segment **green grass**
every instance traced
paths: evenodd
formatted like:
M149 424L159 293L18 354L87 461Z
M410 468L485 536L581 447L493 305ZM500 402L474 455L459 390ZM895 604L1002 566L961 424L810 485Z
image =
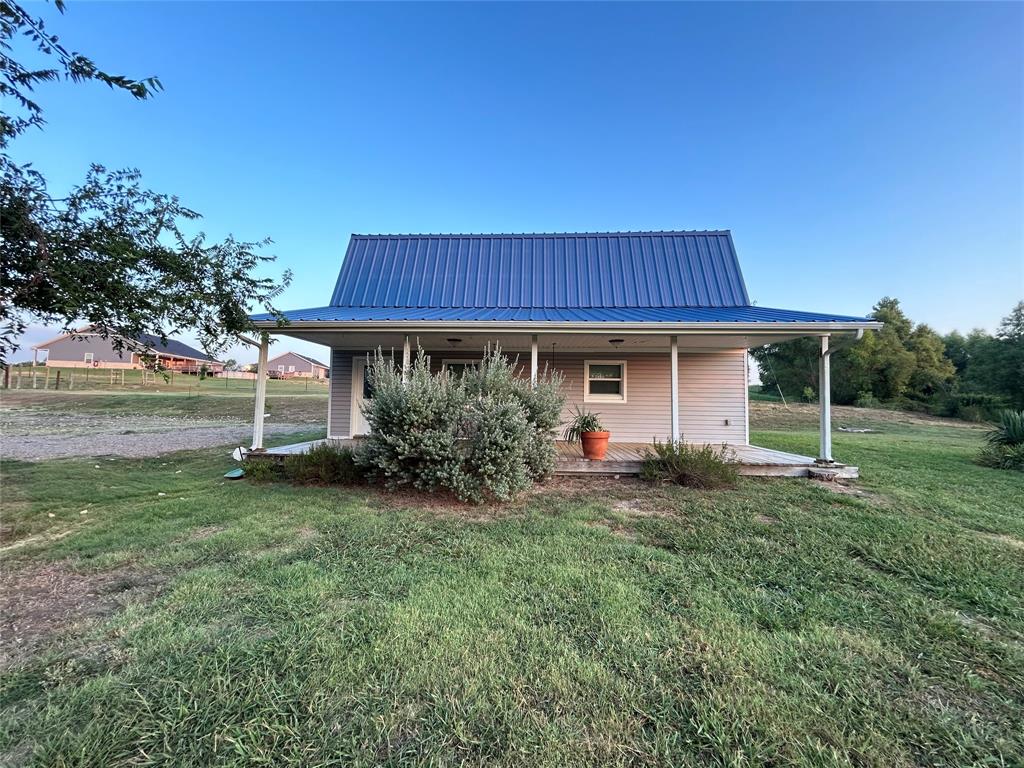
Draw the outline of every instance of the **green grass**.
M38 366L34 370L26 366L12 366L9 383L11 392L41 391L82 392L109 392L121 394L135 392L230 394L254 393L254 380L210 377L202 379L195 375L168 372L166 376L137 370L120 370ZM328 382L299 378L268 380L268 394L326 394ZM57 379L58 371L60 375L59 391Z
M154 416L252 422L254 409L254 394L247 392L223 393L215 389L191 392L169 392L143 391L124 392L4 391L0 394L0 406L19 409L32 408L48 411L71 411L112 416ZM325 423L328 394L324 391L307 394L286 389L269 388L266 401L267 408L278 422Z
M748 387L748 396L751 401L772 402L782 402L782 398L777 391L768 392L762 391L761 385L757 385Z
M0 750L10 762L37 765L672 765L1020 765L1024 760L1024 475L974 466L980 432L956 425L899 424L880 434L836 434L836 456L862 468L861 496L840 494L803 481L745 479L736 491L700 492L623 482L558 483L507 508L470 508L356 489L302 488L223 481L223 450L143 460L7 463L3 471L4 522L26 532L71 535L32 542L3 555L4 580L42 569L64 568L79 580L117 572L161 588L126 592L124 610L72 627L4 672L0 688ZM815 449L813 428L756 432L757 444L805 453Z

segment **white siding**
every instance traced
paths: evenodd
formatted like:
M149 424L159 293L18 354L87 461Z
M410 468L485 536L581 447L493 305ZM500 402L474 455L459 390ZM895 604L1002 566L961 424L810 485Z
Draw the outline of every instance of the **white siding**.
M746 350L731 350L719 352L680 354L680 426L683 438L686 442L745 444L747 440L746 420L747 408Z
M553 367L564 374L566 401L562 419L566 420L576 404L600 414L614 441L645 442L671 439L670 365L669 353L624 354L620 351L603 355L592 353L555 354ZM742 444L747 442L746 422L747 408L746 350L736 350L692 353L680 349L679 362L680 397L680 428L684 441ZM602 359L627 361L627 403L583 403L584 360L597 361ZM363 351L332 350L332 376L330 382L330 431L332 437L349 437L351 421L352 358ZM442 359L479 359L479 355L461 351L430 352L434 369L439 371ZM549 353L540 355L539 366L553 365ZM524 375L528 375L528 357L519 356Z
M614 350L605 355L594 353L556 353L553 367L562 372L565 378L563 390L567 400L562 420L568 421L575 406L600 414L602 422L611 433L611 441L649 442L656 438L663 440L671 438L670 363L668 354L623 354ZM626 385L627 403L584 402L584 360L592 362L626 360ZM542 371L546 362L551 366L551 355L540 355L539 364Z
M328 427L329 437L349 437L351 430L351 405L352 359L356 352L345 350L331 349L331 376L329 380L329 404Z

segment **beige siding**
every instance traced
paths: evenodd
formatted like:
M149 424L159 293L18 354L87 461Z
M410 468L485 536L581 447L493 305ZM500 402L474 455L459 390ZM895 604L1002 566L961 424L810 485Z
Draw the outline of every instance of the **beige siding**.
M577 405L599 414L604 425L610 431L612 441L650 442L655 438L663 440L671 437L670 366L668 354L614 354L600 355L592 353L556 354L553 367L564 375L563 391L567 399L562 419L568 421L573 408ZM587 359L592 362L626 360L626 403L584 402L584 363ZM545 363L551 365L551 355L540 355L539 363L542 370Z
M679 374L680 380L680 426L683 438L686 442L700 442L745 444L748 440L746 427L747 395L746 350L731 350L721 352L680 354Z
M329 437L349 437L351 429L351 407L352 359L356 352L347 350L331 349L331 376L329 383Z
M553 367L563 373L566 402L563 418L567 421L574 406L585 407L600 414L614 441L649 442L653 439L666 440L671 438L670 360L666 353L621 354L569 353L555 355ZM680 399L680 428L684 439L690 442L745 444L747 440L746 427L747 398L745 349L718 352L679 353ZM626 360L626 403L583 402L584 360ZM352 356L362 352L332 350L331 407L331 437L349 436L351 420ZM430 352L433 370L439 370L443 359L479 359L479 355L461 351ZM540 367L553 364L549 353L539 356ZM528 353L518 356L528 376Z

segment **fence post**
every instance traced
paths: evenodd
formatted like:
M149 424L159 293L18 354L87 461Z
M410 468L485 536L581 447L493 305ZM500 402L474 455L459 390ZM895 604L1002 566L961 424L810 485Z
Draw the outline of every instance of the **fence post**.
M55 383L55 391L59 390L60 381L61 375L61 370L58 369L56 374Z
M68 390L71 391L73 390L74 382L74 374L72 373L69 378L69 383Z
M10 366L4 366L4 383L3 385L5 389L10 389Z
M19 370L17 373L16 380L16 384L15 389L20 389L21 377L21 373Z
M50 369L48 368L46 372L46 378L44 384L44 390L48 388L50 376ZM58 372L59 374L59 369Z
M36 390L36 375L37 377L36 371L32 371L32 388ZM20 371L19 373L19 382L20 380Z

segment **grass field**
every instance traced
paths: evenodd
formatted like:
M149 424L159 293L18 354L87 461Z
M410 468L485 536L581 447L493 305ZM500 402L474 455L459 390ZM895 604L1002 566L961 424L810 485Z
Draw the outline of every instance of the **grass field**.
M17 366L10 369L9 392L40 391L133 393L162 393L251 395L255 390L255 380L210 377L202 379L198 376L178 373L156 374L139 370L119 370L80 368L37 367ZM290 379L268 379L268 394L326 394L327 382L323 380L292 378ZM57 377L58 371L60 375L59 386Z
M216 419L251 423L254 415L254 394L250 391L234 389L225 391L214 385L205 389L164 391L155 389L143 389L124 391L102 391L0 390L0 406L5 408L34 409L47 412L74 411L107 415L113 418L121 416L155 416ZM325 423L328 394L325 386L311 384L308 395L301 384L295 385L294 381L268 381L267 408L278 421Z
M142 460L74 460L3 466L3 605L6 663L0 683L0 764L50 766L173 765L672 765L1024 765L1024 475L974 466L980 431L969 425L859 410L838 415L881 430L871 434L835 434L836 456L861 467L863 481L841 492L800 480L746 479L736 491L700 492L615 481L554 482L508 507L479 508L364 489L298 488L225 482L222 450ZM816 445L814 410L757 404L754 443L811 454Z
M763 392L760 385L748 387L748 396L751 401L772 402L782 402L782 397L776 392Z

